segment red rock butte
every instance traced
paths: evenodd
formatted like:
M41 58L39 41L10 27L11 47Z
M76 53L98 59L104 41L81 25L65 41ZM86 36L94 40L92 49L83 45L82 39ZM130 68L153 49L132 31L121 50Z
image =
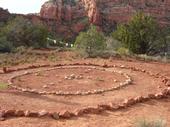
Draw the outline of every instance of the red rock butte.
M44 3L41 8L39 16L38 16L33 15L28 17L32 20L36 22L36 21L40 20L48 26L48 28L58 34L69 38L77 34L89 26L90 23L94 24L98 26L102 29L107 31L111 30L110 31L114 29L116 24L120 23L124 23L128 21L136 12L141 11L148 15L150 15L157 19L158 22L162 25L170 25L170 0L51 0ZM0 9L0 20L3 15L4 11Z

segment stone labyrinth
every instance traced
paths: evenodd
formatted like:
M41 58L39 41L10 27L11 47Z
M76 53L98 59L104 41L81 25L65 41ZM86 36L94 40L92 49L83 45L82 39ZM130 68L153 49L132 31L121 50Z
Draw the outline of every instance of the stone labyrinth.
M65 95L81 95L98 94L109 91L116 90L122 87L129 85L132 81L129 75L120 71L115 71L117 70L110 71L106 69L97 67L83 66L61 66L43 70L44 71L27 72L16 75L9 80L9 84L11 84L13 88L15 88L24 92L33 92L39 94L44 94Z
M166 77L159 74L156 74L146 70L135 67L131 67L122 65L100 65L88 63L75 63L73 64L42 65L36 66L32 65L28 67L23 68L11 69L5 69L4 73L1 73L2 76L7 77L6 79L10 87L18 92L26 95L28 94L33 98L26 98L24 97L20 98L24 101L21 102L19 96L15 97L17 108L15 105L7 107L3 106L3 102L0 106L5 108L1 108L0 113L0 117L2 121L9 117L50 117L54 119L77 117L85 114L89 114L93 113L98 114L106 110L110 110L113 111L123 109L133 105L147 101L151 99L159 99L164 98L170 95L170 89L167 84L169 79ZM23 106L18 106L21 104ZM47 100L41 99L43 98ZM157 88L162 87L159 89Z

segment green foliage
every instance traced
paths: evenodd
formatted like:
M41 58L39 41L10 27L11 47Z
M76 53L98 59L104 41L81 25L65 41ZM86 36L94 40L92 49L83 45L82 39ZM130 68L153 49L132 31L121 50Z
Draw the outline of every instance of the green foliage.
M163 43L164 42L160 41L160 34L161 32L156 22L151 16L147 16L142 13L137 13L127 25L120 25L118 26L116 31L113 34L114 38L122 42L123 46L127 48L134 53L139 54L147 54L156 53L153 51L157 51L161 46L162 48Z
M126 56L131 54L129 50L126 48L122 47L118 49L117 52L119 55L125 55Z
M6 26L1 30L0 36L4 38L6 38L7 42L11 43L14 47L24 46L29 47L31 46L35 48L46 47L46 43L47 43L46 39L48 35L48 32L46 28L42 25L35 25L28 20L23 18L24 17L16 17L16 18L8 22Z
M0 83L0 90L3 90L8 88L8 84L4 83Z
M0 35L0 52L9 52L13 49L11 48L13 47L11 42L7 41L6 37L4 36L1 37Z
M91 26L89 30L86 32L81 32L77 37L75 43L75 45L74 45L76 49L77 50L82 54L89 57L95 57L101 54L105 50L106 46L105 39L104 35L100 32L97 31L95 26Z
M111 51L115 51L122 47L122 46L121 42L117 40L110 36L106 37L107 50Z
M154 120L150 121L145 119L140 119L142 120L138 120L136 123L135 127L166 127L166 122L165 121L160 119L156 120Z

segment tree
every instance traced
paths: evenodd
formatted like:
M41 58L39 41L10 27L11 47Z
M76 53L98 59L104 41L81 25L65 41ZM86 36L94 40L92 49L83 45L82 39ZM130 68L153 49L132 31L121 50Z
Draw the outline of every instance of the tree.
M90 29L86 32L81 32L77 37L75 42L75 46L76 50L80 51L80 52L89 56L90 57L94 57L98 55L101 55L99 54L103 52L102 51L106 48L105 38L103 34L103 33L97 31L95 26L91 25L93 26L90 26Z
M0 52L10 52L12 50L12 46L13 47L11 42L7 41L6 37L5 36L1 37L0 35Z
M46 39L48 35L48 30L42 25L36 25L32 23L28 20L23 18L24 17L17 17L13 20L9 21L5 27L4 27L2 31L1 36L6 36L7 40L7 41L12 42L14 47L25 46L31 46L37 48L41 47L45 47L47 42Z
M155 51L155 45L158 47L162 45L162 42L157 44L157 40L160 40L160 30L158 26L159 26L156 22L151 16L147 16L140 12L133 16L132 20L131 20L125 25L120 25L118 26L116 31L114 32L113 33L114 38L115 38L122 42L122 44L132 52L138 54L153 54Z

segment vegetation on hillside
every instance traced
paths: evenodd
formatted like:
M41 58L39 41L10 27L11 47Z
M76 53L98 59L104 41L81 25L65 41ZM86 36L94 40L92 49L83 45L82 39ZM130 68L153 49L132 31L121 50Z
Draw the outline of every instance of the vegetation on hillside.
M170 28L166 27L160 27L159 25L153 17L145 15L145 14L140 12L135 14L129 22L125 24L119 24L114 32L108 33L104 33L98 30L96 26L92 25L85 31L80 33L75 39L71 40L66 39L67 37L63 38L59 35L55 35L50 33L44 25L40 24L34 24L29 20L23 17L17 17L14 19L9 21L1 26L0 33L0 52L10 52L19 47L22 46L26 48L28 47L37 48L44 48L48 47L53 49L62 47L62 49L66 47L73 47L74 43L74 47L78 53L84 56L90 57L105 56L105 54L108 56L118 55L125 56L123 55L134 56L139 55L147 59L147 55L154 56L167 56L168 52L170 53Z
M78 52L86 56L91 57L99 56L105 49L106 47L105 38L103 34L103 33L97 31L96 27L92 25L91 27L90 25L90 29L86 32L81 32L77 37L75 42L75 46L76 50L80 51Z
M147 16L140 12L135 15L134 16L127 24L121 24L117 26L117 30L116 31L112 33L113 37L121 42L125 48L129 49L132 52L136 54L146 54L153 55L159 53L163 51L165 52L168 50L166 49L168 45L167 42L168 42L167 37L168 33L170 36L170 33L167 29L166 31L158 25L156 21L150 16Z
M48 31L42 24L36 25L32 23L28 20L23 18L24 17L17 17L14 19L9 21L0 31L0 51L3 52L9 52L14 48L22 46L29 47L39 48L42 47L46 47L47 43L46 45L47 40L46 39L48 35Z

